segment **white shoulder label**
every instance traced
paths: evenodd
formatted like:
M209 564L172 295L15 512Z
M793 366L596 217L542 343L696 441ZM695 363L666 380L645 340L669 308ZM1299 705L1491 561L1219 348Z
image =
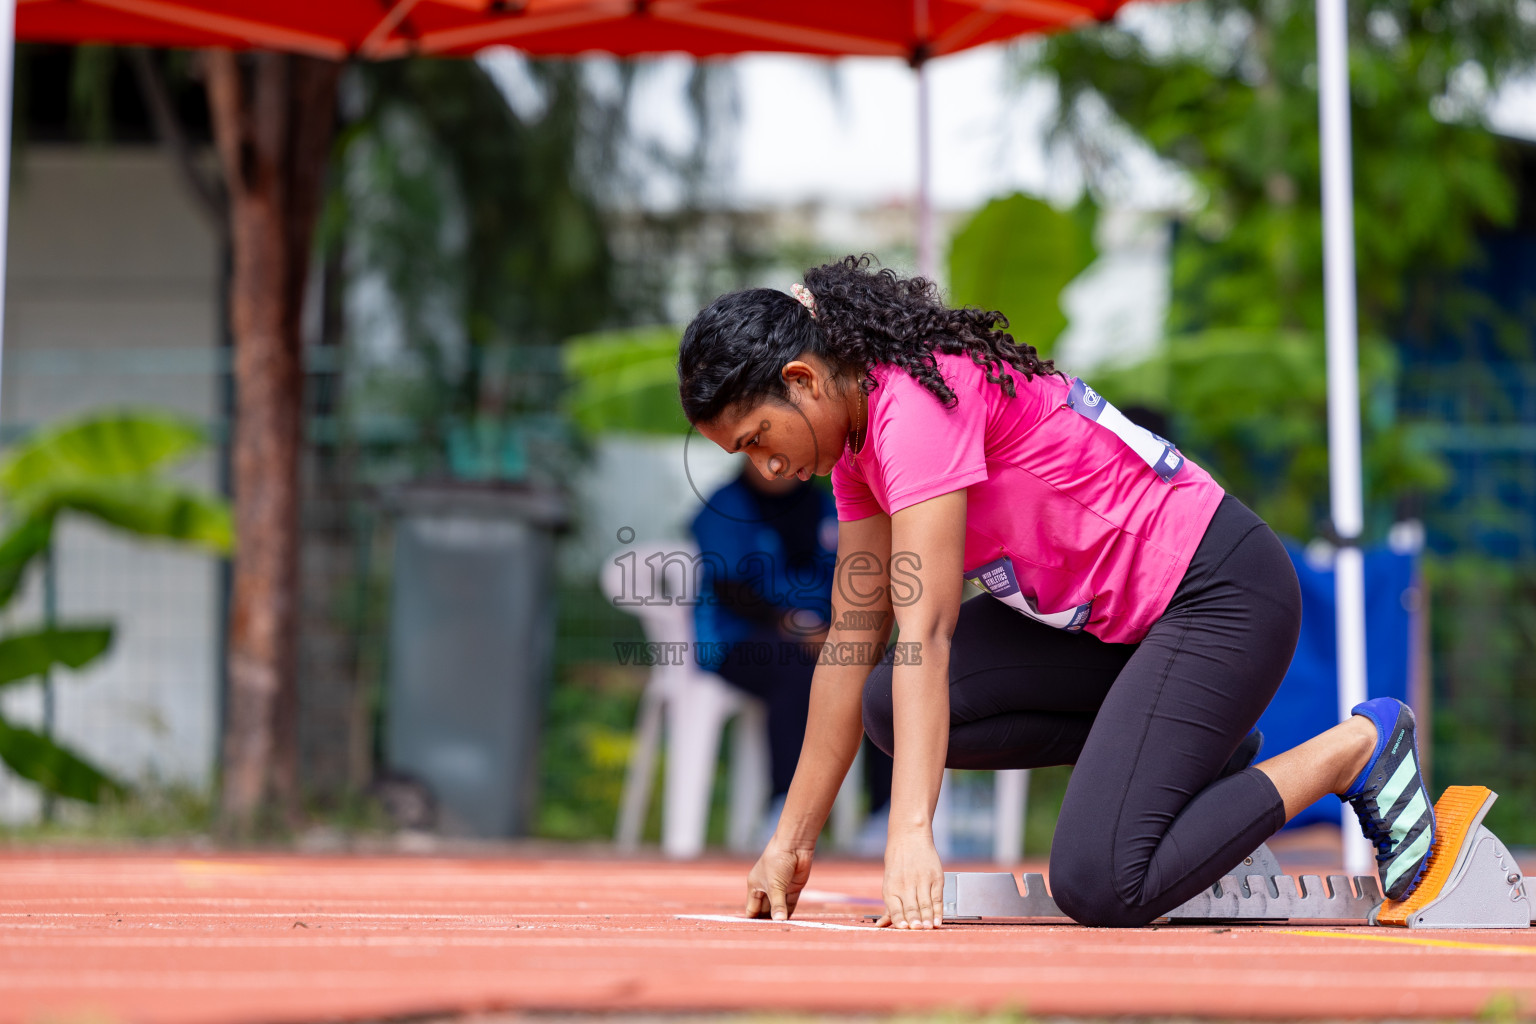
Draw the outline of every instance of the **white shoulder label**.
M1075 411L1112 432L1134 451L1165 481L1171 481L1184 464L1184 458L1169 441L1129 420L1106 400L1080 379L1073 378L1067 402Z

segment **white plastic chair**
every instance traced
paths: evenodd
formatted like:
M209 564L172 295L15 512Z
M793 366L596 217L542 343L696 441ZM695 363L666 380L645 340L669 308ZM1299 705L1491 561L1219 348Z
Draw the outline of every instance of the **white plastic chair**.
M770 788L765 708L762 702L729 685L717 675L698 666L692 614L698 599L696 568L699 553L693 543L680 541L634 545L610 556L601 573L602 592L619 608L637 616L657 658L644 689L616 828L616 843L625 850L637 847L651 797L651 787L665 723L668 752L663 789L662 848L669 857L694 858L703 852L716 764L724 726L733 716L739 719L731 754L731 790L728 846L737 851L750 851Z
M644 825L665 721L669 757L663 787L662 849L669 856L688 859L703 853L719 746L726 721L739 718L731 756L731 786L727 844L734 851L751 853L769 790L766 709L761 702L698 666L692 613L698 598L698 547L689 541L638 544L614 553L600 574L603 593L615 606L637 616L658 657L643 692L616 830L616 844L622 849L636 849ZM994 804L994 860L1010 866L1021 861L1028 771L996 772ZM846 776L832 811L833 846L848 850L860 831L861 754ZM933 829L941 847L948 847L947 801L943 790Z

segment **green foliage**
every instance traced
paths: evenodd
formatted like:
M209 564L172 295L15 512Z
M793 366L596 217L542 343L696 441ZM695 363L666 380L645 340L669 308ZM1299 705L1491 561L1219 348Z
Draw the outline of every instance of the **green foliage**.
M558 345L563 339L627 325L663 322L685 281L690 301L706 301L772 260L758 214L701 209L735 116L731 67L717 62L695 62L686 72L683 101L694 128L691 145L675 148L632 135L631 86L653 66L646 60L621 60L600 69L567 60L524 60L517 69L519 101L510 105L497 84L497 63L425 58L355 66L345 84L348 122L340 133L321 237L350 294L366 291L385 299L347 306L348 357L342 421L349 435L369 443L359 464L371 478L444 473L566 484L582 445L560 413L567 384ZM663 212L646 200L659 190L670 202ZM649 416L623 413L651 430Z
M51 544L53 523L53 514L19 516L0 533L0 607L8 604L22 584L27 569L36 558L48 550Z
M16 633L0 638L0 687L44 674L56 665L78 670L102 654L110 647L113 632L110 626L77 626L70 628L54 628L22 633Z
M1165 31L1143 36L1116 24L1052 38L1040 63L1061 82L1062 130L1095 154L1114 152L1110 137L1126 128L1192 177L1201 197L1175 247L1172 328L1234 327L1319 330L1323 323L1315 7L1309 0L1275 0L1260 5L1232 0L1198 0L1159 11ZM1422 293L1440 272L1461 268L1479 256L1475 232L1483 222L1508 223L1514 214L1515 189L1499 160L1497 139L1478 125L1478 104L1487 92L1534 63L1536 24L1511 0L1448 7L1428 0L1367 0L1349 5L1354 187L1362 334L1382 335L1410 300L1436 302L1438 295ZM1118 168L1111 163L1089 167L1096 188L1111 192Z
M1072 770L1070 766L1052 766L1031 770L1030 775L1024 841L1024 855L1032 859L1046 859L1049 855L1056 825Z
M64 480L137 477L148 474L204 446L208 442L202 431L187 421L152 411L116 411L42 427L9 452L0 467L0 489L16 500Z
M474 61L414 59L353 67L349 84L363 103L359 114L341 131L334 163L338 169L322 221L321 237L354 282L381 285L388 302L377 320L350 323L353 338L395 337L395 352L369 343L349 370L347 422L358 425L385 419L409 425L404 458L414 473L441 472L450 447L506 475L558 473L567 460L558 453L542 461L502 451L524 443L517 431L554 411L562 385L557 366L542 353L561 339L617 320L613 258L584 154L604 148L591 140L591 122L611 120L612 114L587 85L579 63L531 62L528 74L545 101L537 115L519 116L484 69Z
M561 671L547 701L541 744L540 801L535 826L536 835L546 838L572 840L613 838L644 675L643 670L590 662Z
M215 829L215 815L208 791L180 784L162 784L151 781L137 786L131 791L90 806L88 813L76 813L86 809L65 805L53 820L22 824L0 825L0 849L11 842L34 849L40 844L56 843L75 848L83 842L100 841L117 848L123 841L203 838Z
M1144 363L1094 373L1094 385L1120 405L1135 403L1174 410L1179 445L1278 530L1296 536L1310 536L1326 521L1328 485L1326 379L1319 369L1324 360L1324 340L1317 332L1238 330L1207 330L1168 338L1163 353ZM1375 399L1392 395L1398 367L1387 345L1363 347L1361 368L1367 506L1376 516L1370 526L1380 535L1392 522L1395 498L1405 493L1430 493L1445 485L1448 473L1443 458L1426 448L1418 431L1394 419L1391 403Z
M223 500L163 479L157 472L206 443L201 432L182 420L153 411L116 410L80 417L40 429L8 451L0 464L0 492L6 500L7 518L0 530L0 608L14 599L31 565L50 550L54 523L64 513L81 514L137 535L186 543L221 553L229 550L234 540L230 512ZM11 724L0 715L0 759L17 775L35 782L48 793L93 803L127 794L128 788L51 738ZM0 636L0 687L47 675L56 667L83 669L108 649L113 636L109 625L58 626L47 621L41 629Z
M638 619L609 603L593 581L582 585L562 584L556 598L557 620L554 683L545 705L540 750L540 797L533 831L543 838L572 840L612 840L635 721L647 670L615 663L614 643L644 639Z
M672 327L651 327L591 334L570 339L563 347L566 372L575 385L567 397L566 411L579 426L590 433L619 432L680 435L687 432L689 426L678 402L677 359L682 330Z
M1430 601L1431 642L1434 650L1433 780L1436 788L1467 783L1487 786L1500 794L1486 822L1505 842L1519 846L1536 845L1536 748L1530 741L1531 724L1536 718L1536 567L1514 565L1487 558L1463 556L1426 560L1425 575Z
M230 512L224 501L159 478L155 472L206 444L204 433L186 421L157 412L119 410L85 416L41 429L10 450L0 464L0 489L13 513L14 524L0 540L0 556L10 576L47 542L43 530L60 511L73 510L138 535L185 542L223 553L234 543ZM0 570L0 594L12 592L2 587L8 573Z
M1048 358L1054 342L1068 323L1059 301L1062 289L1088 267L1098 255L1092 238L1098 211L1086 200L1071 212L1063 212L1038 199L1017 193L991 201L973 215L954 235L949 256L949 277L952 303L1000 311L1009 318L1009 331L1018 343L1032 345Z
M471 344L549 344L572 332L600 325L610 312L609 277L612 263L601 218L576 162L584 131L579 116L592 99L583 85L580 66L567 62L539 62L528 65L548 103L538 117L520 118L485 71L472 60L404 60L355 68L367 106L341 138L339 160L357 177L332 194L327 229L331 241L341 241L343 228L356 232L362 258L387 274L392 292L404 307L413 332L431 333L427 308L437 288L454 286L459 325L467 329Z
M78 755L47 737L27 729L14 726L0 718L0 760L17 775L35 783L46 792L90 803L97 803L105 798L125 795L127 788Z
M234 535L230 510L224 501L183 487L146 477L62 481L40 492L52 511L68 510L88 515L102 522L137 535L181 542L217 553L227 552L233 547Z

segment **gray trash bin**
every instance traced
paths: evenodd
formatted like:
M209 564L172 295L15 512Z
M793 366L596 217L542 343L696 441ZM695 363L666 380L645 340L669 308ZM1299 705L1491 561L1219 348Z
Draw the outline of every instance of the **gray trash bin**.
M384 755L390 772L415 778L428 787L437 806L439 830L451 834L503 837L527 834L536 795L538 739L554 644L555 534L567 525L567 504L558 493L521 487L464 484L401 486L385 495L396 517Z

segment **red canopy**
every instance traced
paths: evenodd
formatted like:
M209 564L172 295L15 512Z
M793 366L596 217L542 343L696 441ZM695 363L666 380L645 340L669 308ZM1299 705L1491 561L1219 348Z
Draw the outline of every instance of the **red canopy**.
M1125 0L709 0L19 0L16 37L23 41L191 47L265 48L339 59L354 56L382 60L416 54L465 56L490 45L508 45L530 53L570 55L593 51L624 55L676 51L702 56L768 51L919 58L938 56L981 44L1110 18Z

